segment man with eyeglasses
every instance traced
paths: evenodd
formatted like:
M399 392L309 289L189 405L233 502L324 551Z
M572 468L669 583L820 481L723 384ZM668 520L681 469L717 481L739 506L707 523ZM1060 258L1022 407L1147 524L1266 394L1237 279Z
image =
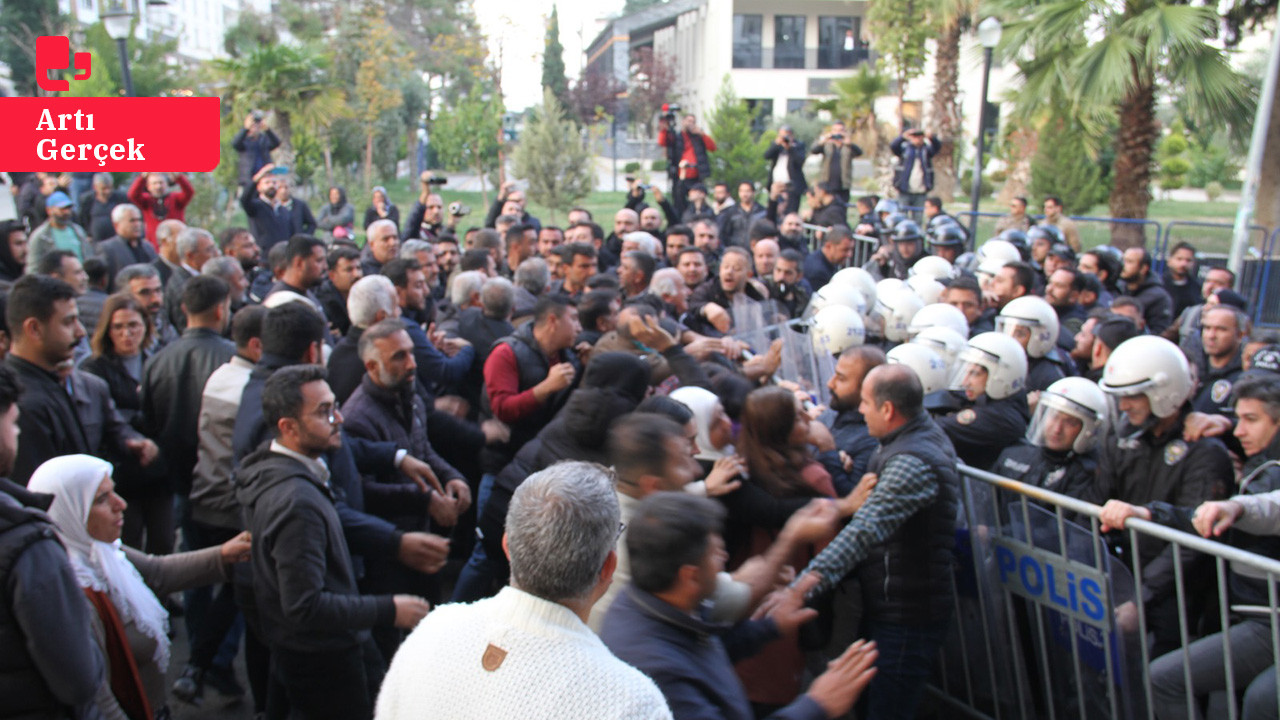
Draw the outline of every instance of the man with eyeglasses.
M335 503L325 454L342 446L342 416L322 368L311 364L282 367L267 380L262 391L262 411L275 439L246 458L237 477L237 497L243 506L247 527L255 538L252 567L257 619L273 656L272 673L293 712L302 717L370 717L385 667L368 631L375 627L413 628L431 609L427 600L409 595L361 595L357 589L355 570Z

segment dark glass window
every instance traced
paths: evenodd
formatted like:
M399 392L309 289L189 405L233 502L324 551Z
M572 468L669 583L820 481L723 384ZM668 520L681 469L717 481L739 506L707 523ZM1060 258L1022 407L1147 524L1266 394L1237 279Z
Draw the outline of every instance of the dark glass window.
M774 68L805 68L805 16L775 15Z
M762 36L763 16L758 14L750 15L736 14L733 19L734 41L733 49L732 68L762 68Z
M820 16L819 24L818 69L843 69L853 67L859 59L866 59L860 55L863 51L860 35L860 18L844 16Z

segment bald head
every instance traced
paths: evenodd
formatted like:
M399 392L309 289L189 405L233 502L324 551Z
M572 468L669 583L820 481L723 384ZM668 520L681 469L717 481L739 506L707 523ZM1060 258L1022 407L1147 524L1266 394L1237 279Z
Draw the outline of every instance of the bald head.
M614 230L616 235L620 238L628 233L634 232L639 229L639 215L636 211L625 208L615 212L614 223Z
M923 387L916 373L906 365L894 363L887 363L871 369L864 380L864 386L869 386L869 393L878 409L892 406L892 414L897 421L892 430L913 419L923 411Z

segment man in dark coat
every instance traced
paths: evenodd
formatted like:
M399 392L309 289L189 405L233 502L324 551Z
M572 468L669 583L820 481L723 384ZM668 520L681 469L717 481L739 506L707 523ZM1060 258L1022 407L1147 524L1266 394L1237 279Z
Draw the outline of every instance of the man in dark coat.
M1148 333L1161 334L1173 321L1173 300L1158 278L1151 273L1152 261L1149 253L1143 248L1128 248L1124 253L1120 285L1124 294L1134 298L1140 303Z
M105 678L103 657L92 639L89 608L47 511L54 497L31 492L7 479L18 448L18 410L21 391L16 374L8 366L0 366L0 587L6 588L6 602L0 605L0 657L5 658L0 673L0 696L5 698L5 713L17 717L100 718L94 699Z
M399 320L389 319L374 325L362 334L360 348L368 373L343 407L347 430L352 436L371 441L392 442L425 461L445 492L424 491L415 481L399 471L386 472L363 481L368 511L389 521L404 532L436 530L446 533L457 524L458 516L470 506L470 490L462 474L437 454L428 437L428 400L419 392L412 343ZM363 594L414 593L438 601L439 588L434 579L414 572L388 557L370 557L361 587ZM375 629L374 637L385 658L393 656L404 636L396 629Z
M368 632L375 627L412 628L431 607L424 599L406 595L361 596L356 586L356 572L330 481L330 468L321 458L342 445L342 416L321 367L307 365L282 368L263 387L261 409L275 439L246 458L237 475L237 497L243 506L247 529L254 535L252 570L257 621L272 654L272 677L283 691L293 712L301 716L369 717L385 666Z
M806 158L806 150L805 143L795 138L793 130L788 126L779 127L777 136L764 153L765 160L769 162L770 174L763 188L771 189L778 183L786 183L787 200L783 214L798 211L800 201L808 186L803 170L803 165Z
M8 295L6 317L12 337L12 345L5 362L16 372L25 392L18 404L21 411L19 424L24 440L19 447L12 475L15 482L24 485L36 467L52 457L70 454L100 454L106 441L118 452L135 454L145 466L155 459L159 448L125 424L113 406L105 381L72 368L74 348L85 335L78 318L74 290L63 281L45 276L24 276L15 284Z
M97 245L98 256L106 263L111 293L124 288L115 288L115 277L120 270L130 265L156 262L158 255L156 250L143 236L143 220L141 212L135 206L126 203L115 206L111 214L115 234Z

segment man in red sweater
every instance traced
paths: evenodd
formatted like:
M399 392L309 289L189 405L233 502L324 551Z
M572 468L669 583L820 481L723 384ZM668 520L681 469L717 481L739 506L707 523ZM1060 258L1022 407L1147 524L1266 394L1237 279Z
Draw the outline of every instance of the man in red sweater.
M154 247L157 243L156 229L160 222L169 219L185 221L185 207L189 204L195 193L194 189L183 173L141 173L134 180L127 194L129 201L141 209L145 225L146 237ZM170 191L171 183L177 185L178 191Z

